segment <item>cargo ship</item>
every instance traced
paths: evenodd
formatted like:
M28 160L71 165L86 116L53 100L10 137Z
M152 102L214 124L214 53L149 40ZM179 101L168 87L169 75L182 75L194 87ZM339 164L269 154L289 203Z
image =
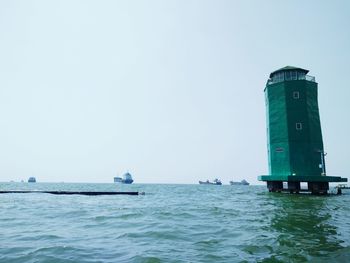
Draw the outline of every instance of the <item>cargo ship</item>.
M199 181L199 184L203 184L218 185L222 185L222 184L221 180L217 179L214 179L213 182L208 181L210 180L203 181Z
M249 185L249 181L248 183L244 178L243 180L239 182L231 181L230 180L230 185Z
M34 177L29 177L28 182L29 183L35 183L36 182L36 178Z
M132 178L131 174L128 172L124 174L123 177L114 177L114 183L132 184L134 180Z

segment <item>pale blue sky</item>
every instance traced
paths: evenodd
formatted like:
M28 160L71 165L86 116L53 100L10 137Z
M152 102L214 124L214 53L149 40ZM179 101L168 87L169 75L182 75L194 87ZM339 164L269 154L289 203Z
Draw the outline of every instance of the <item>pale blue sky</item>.
M244 178L253 183L257 183L257 176L267 172L265 109L263 90L269 73L283 66L292 65L307 68L319 84L319 102L327 162L328 174L349 177L349 144L350 125L348 119L350 95L349 81L350 71L350 1L344 1L92 1L10 1L0 1L0 181L27 179L34 174L39 181L56 182L112 182L114 176L130 171L138 183L196 183L201 180L219 177L227 184L230 179L240 180Z

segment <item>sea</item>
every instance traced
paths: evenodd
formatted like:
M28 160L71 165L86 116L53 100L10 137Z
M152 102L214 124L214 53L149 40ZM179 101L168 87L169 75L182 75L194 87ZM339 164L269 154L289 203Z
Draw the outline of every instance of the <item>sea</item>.
M132 196L124 195L103 196L55 195L42 193L10 194L0 194L0 262L66 262L305 262L350 262L350 194L321 196L269 193L265 186L195 185L140 184L126 185L117 184L25 183L0 183L0 190L51 190L80 191L134 191L145 192L145 195Z

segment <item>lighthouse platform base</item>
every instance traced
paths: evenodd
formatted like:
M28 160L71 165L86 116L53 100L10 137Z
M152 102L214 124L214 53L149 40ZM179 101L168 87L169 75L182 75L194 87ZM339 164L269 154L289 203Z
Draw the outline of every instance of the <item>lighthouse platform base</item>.
M294 193L307 192L313 194L327 194L329 189L329 182L347 182L347 178L343 178L336 176L284 176L268 175L264 175L257 178L261 181L266 181L269 192L287 192ZM307 183L307 188L302 190L301 185L302 181L303 182Z

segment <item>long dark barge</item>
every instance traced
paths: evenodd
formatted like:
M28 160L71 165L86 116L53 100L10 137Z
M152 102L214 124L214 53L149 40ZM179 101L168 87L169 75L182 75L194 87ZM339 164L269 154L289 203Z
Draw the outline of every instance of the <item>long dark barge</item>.
M22 193L44 193L58 195L86 195L90 196L105 195L135 195L144 194L143 192L139 193L140 192L117 192L113 191L109 192L103 191L37 191L19 190L12 190L8 191L0 191L0 194Z

